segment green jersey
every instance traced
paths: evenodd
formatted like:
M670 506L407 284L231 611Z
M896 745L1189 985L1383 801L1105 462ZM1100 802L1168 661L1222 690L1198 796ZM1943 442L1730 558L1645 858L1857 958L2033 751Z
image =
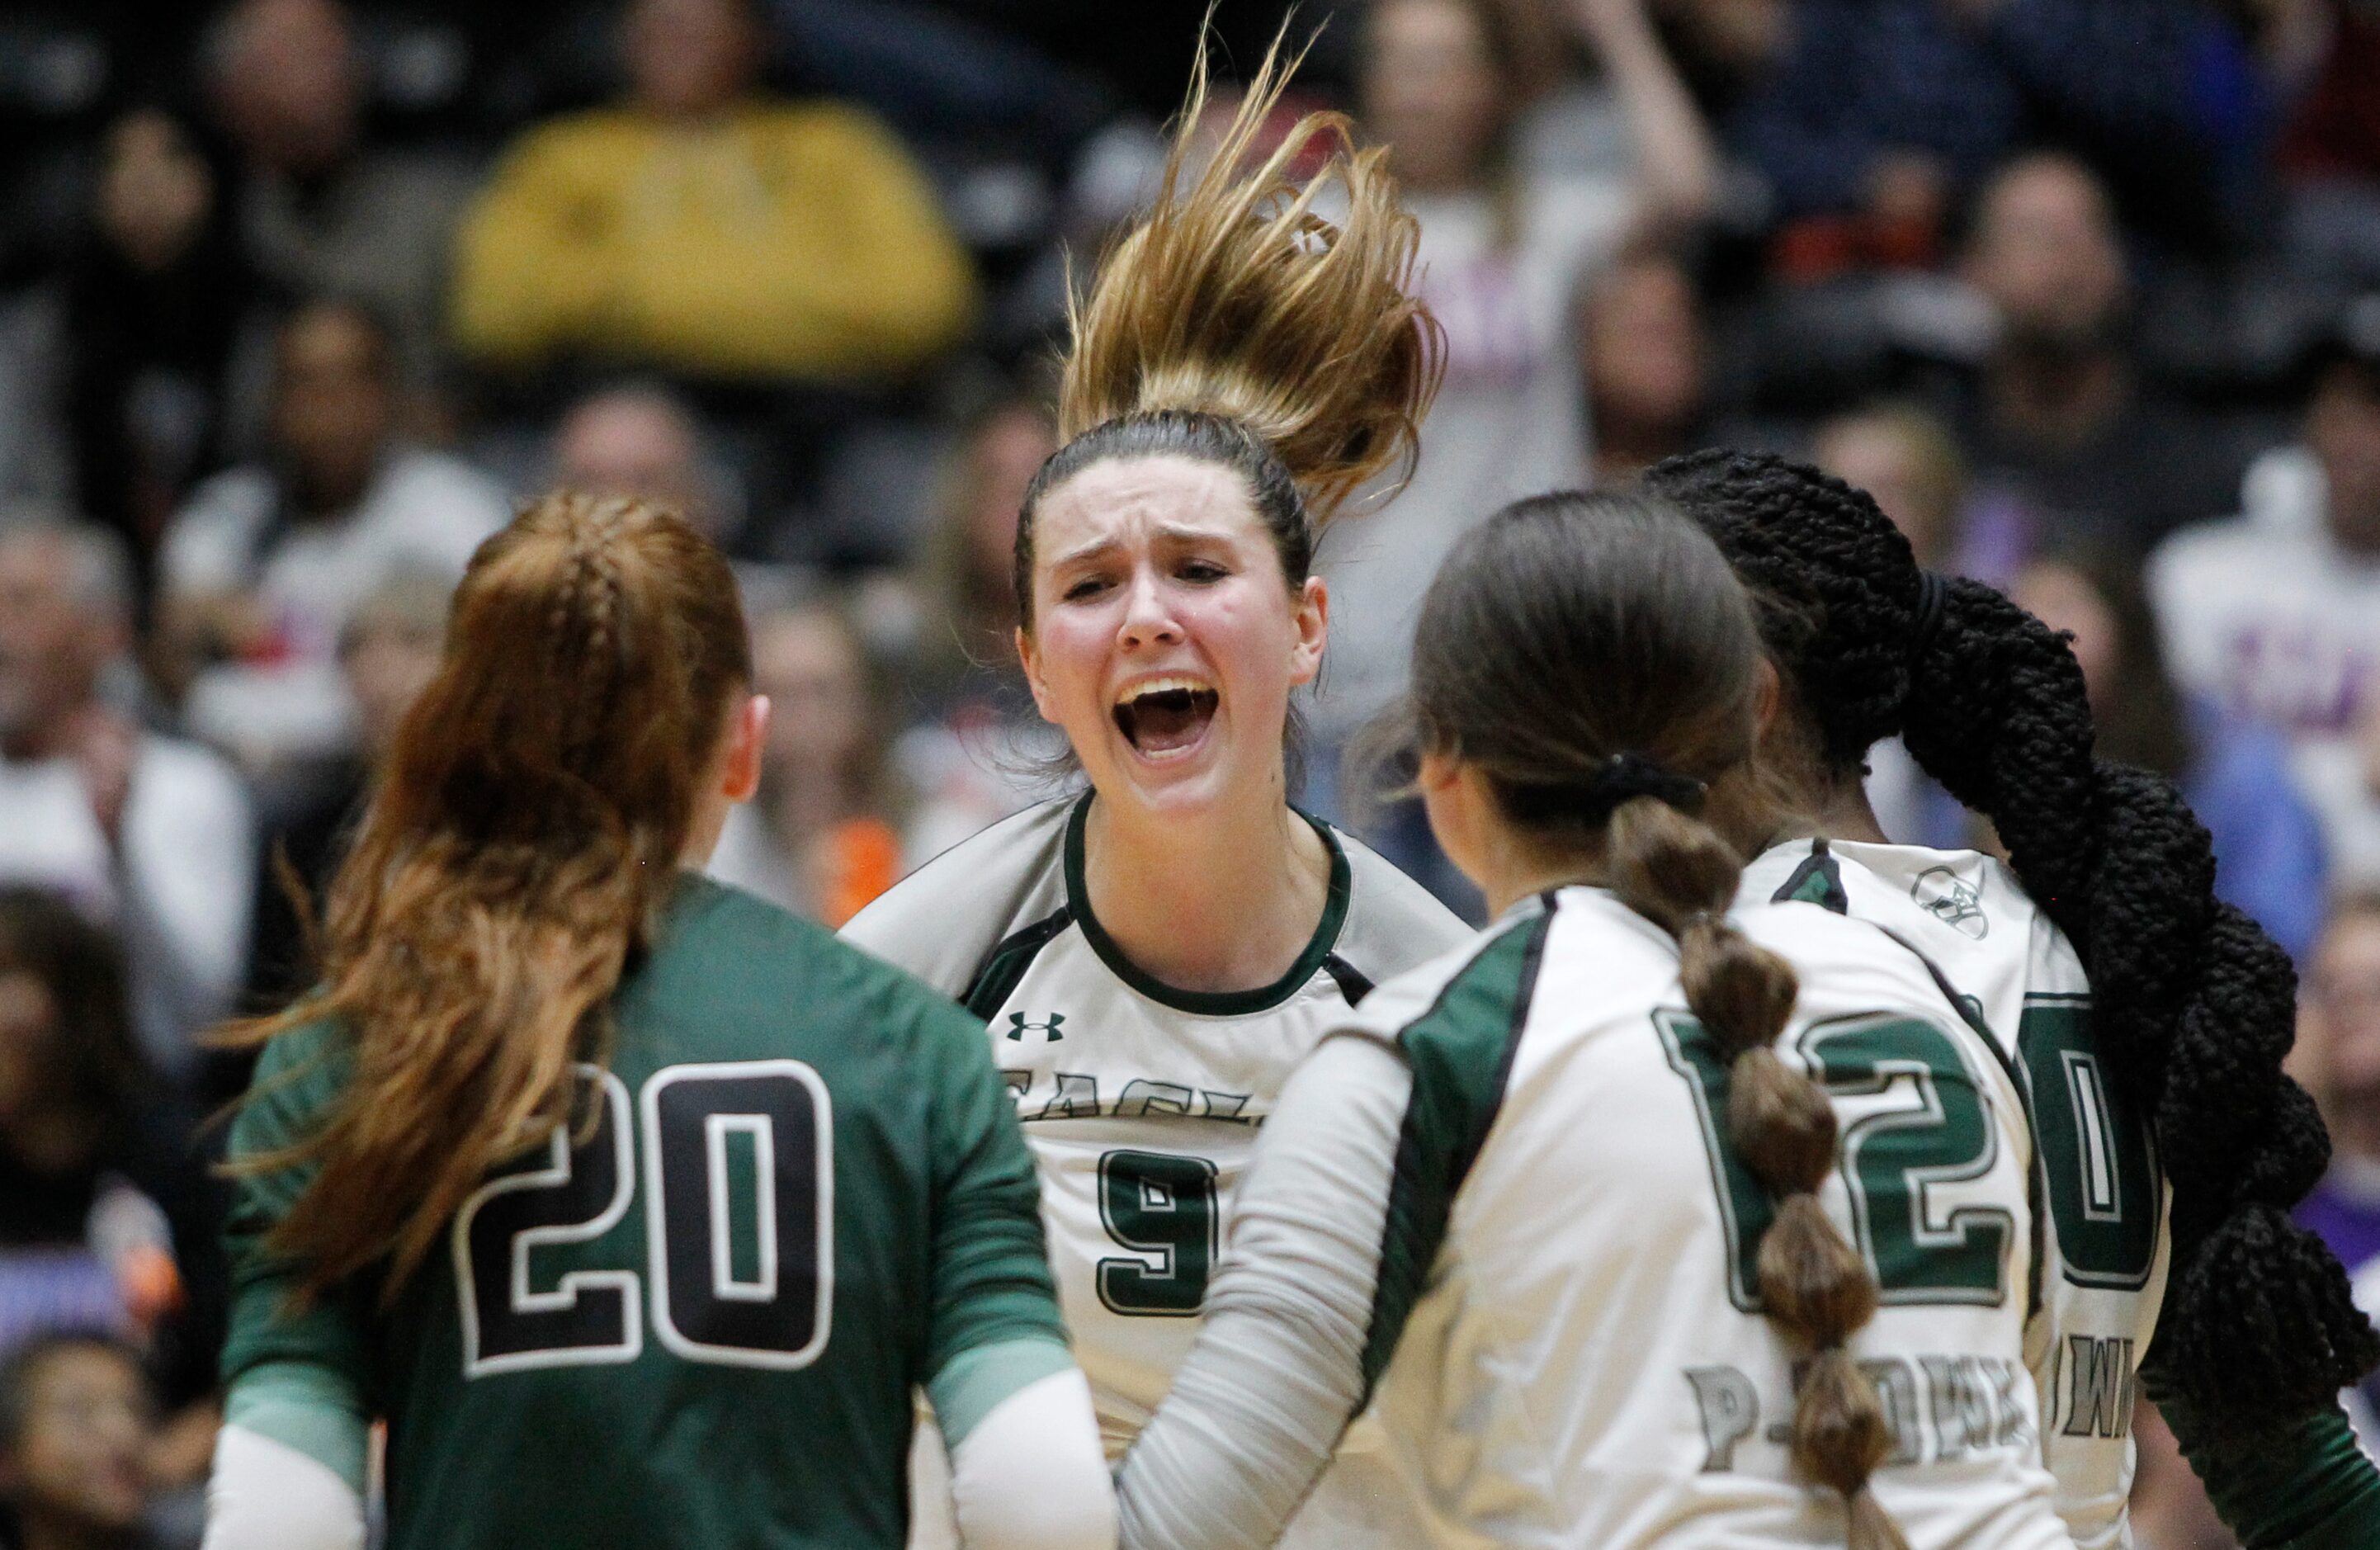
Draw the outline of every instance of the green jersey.
M931 1384L939 1406L965 1405L969 1365L1013 1367L1020 1350L1069 1365L1042 1241L1033 1164L978 1022L912 980L761 901L689 876L666 916L652 954L618 989L609 1068L577 1068L581 1123L493 1175L456 1212L441 1248L383 1309L373 1275L292 1314L285 1302L294 1270L261 1241L308 1180L302 1166L244 1179L229 1224L237 1299L225 1378L286 1361L339 1374L388 1427L387 1495L391 1546L898 1546L904 1539L914 1388ZM325 1023L273 1041L231 1140L235 1157L269 1153L307 1135L339 1095L350 1056L345 1032Z

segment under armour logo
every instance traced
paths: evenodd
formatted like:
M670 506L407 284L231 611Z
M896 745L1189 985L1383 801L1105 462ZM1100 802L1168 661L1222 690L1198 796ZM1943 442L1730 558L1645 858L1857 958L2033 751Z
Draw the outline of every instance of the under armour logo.
M1028 1019L1024 1012L1012 1012L1008 1014L1012 1026L1006 1036L1010 1041L1020 1041L1028 1030L1038 1031L1046 1034L1048 1042L1057 1042L1062 1039L1061 1029L1065 1019L1063 1014L1053 1012L1045 1019L1038 1021Z
M1988 934L1989 921L1983 909L1980 889L1947 867L1936 867L1921 874L1912 888L1912 897L1924 909L1970 938L1980 939Z

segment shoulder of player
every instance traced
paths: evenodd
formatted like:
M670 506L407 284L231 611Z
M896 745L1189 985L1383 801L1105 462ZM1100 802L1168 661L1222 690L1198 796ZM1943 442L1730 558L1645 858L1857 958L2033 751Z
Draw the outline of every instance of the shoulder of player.
M1382 1041L1409 1048L1415 1041L1496 1038L1511 1029L1517 1003L1523 1004L1540 962L1550 917L1543 909L1534 908L1513 919L1495 922L1384 981L1364 1002L1353 1024Z
M1354 836L1334 829L1330 833L1346 859L1349 882L1347 914L1332 953L1375 982L1381 982L1471 943L1476 933L1412 877Z
M1638 946L1664 983L1674 983L1674 958L1661 949L1658 930L1603 896L1567 890L1530 902L1466 942L1386 982L1365 1003L1354 1029L1397 1049L1412 1071L1415 1112L1427 1115L1455 1161L1453 1177L1459 1178L1484 1141L1517 1066L1524 1062L1524 1039L1547 1015L1565 1024L1578 1013L1581 985L1573 975L1555 972L1548 964L1592 960L1599 992L1606 970Z
M1675 951L1666 934L1600 889L1571 886L1530 899L1486 929L1382 985L1362 1007L1367 1019L1391 1037L1480 1036L1501 1040L1542 1008L1568 1016L1579 1011L1581 999L1629 995L1635 980L1647 973L1667 983L1675 982ZM1540 995L1541 973L1548 987Z
M1799 980L1795 1020L1803 1024L1881 1012L1919 1014L1948 1031L1973 1032L1989 1044L1996 1062L2006 1059L1997 1039L1985 1036L1984 1008L1962 985L1957 984L1924 943L1871 919L1841 915L1796 901L1744 907L1731 913L1731 921L1750 940L1787 959Z
M293 1026L266 1042L260 1051L250 1084L233 1117L227 1143L228 1154L235 1157L270 1153L296 1143L319 1123L346 1081L351 1068L352 1044L345 1029L334 1019L324 1018Z
M1730 910L1729 920L1744 936L1799 963L1803 958L1878 956L1914 960L1909 949L1898 945L1880 924L1858 913L1816 907L1803 898L1745 901Z
M767 900L700 874L688 874L685 892L673 909L671 932L657 953L650 993L681 1000L722 994L764 1004L799 1005L824 1013L837 1007L866 1013L867 1023L879 1033L924 1021L975 1031L976 1024L932 985Z
M1980 852L1836 841L1828 849L1848 921L1874 927L1879 940L1866 943L1813 925L1803 940L1768 943L1791 957L1804 951L1834 975L1847 963L1888 966L1904 981L1912 968L1938 980L1935 988L1953 997L1963 1016L1986 1022L1996 1049L2012 1052L2021 1034L2022 1008L2043 999L2068 1004L2091 994L2087 973L2070 940L2031 898L2006 863ZM1769 919L1794 929L1827 912L1782 897L1781 889ZM1821 983L1812 1004L1832 997L1833 985ZM1864 973L1852 976L1852 984L1877 984ZM1775 874L1774 851L1761 860Z
M1010 934L1051 914L1065 904L1064 843L1074 799L1060 797L1027 809L965 839L929 861L855 916L839 933L844 941L919 977L947 995L961 995L992 950Z
M1876 923L1928 946L1966 958L2021 953L2034 931L2041 913L2006 863L1977 850L1837 841L1829 843L1851 917Z

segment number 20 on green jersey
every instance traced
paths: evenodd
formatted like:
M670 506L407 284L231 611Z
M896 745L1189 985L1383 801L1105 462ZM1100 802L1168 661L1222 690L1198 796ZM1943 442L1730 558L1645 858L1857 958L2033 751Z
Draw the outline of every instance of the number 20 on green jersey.
M629 1090L615 1073L579 1066L581 1122L552 1136L543 1165L492 1178L457 1212L451 1236L468 1378L536 1368L633 1361L641 1353L647 1315L664 1348L689 1361L783 1369L805 1367L826 1347L832 1307L832 1107L823 1080L807 1063L784 1059L665 1067L644 1080L631 1124ZM572 1271L542 1289L535 1275L537 1250L601 1239L629 1214L641 1183L648 1253L645 1267Z

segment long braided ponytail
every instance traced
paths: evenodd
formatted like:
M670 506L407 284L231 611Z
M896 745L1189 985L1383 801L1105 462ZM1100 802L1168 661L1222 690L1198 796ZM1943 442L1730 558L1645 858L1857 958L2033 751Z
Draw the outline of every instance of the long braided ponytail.
M1906 1541L1874 1496L1869 1479L1894 1444L1876 1389L1846 1351L1848 1340L1876 1311L1879 1288L1871 1270L1820 1204L1816 1192L1837 1164L1838 1128L1833 1107L1816 1084L1773 1048L1793 1010L1799 986L1790 964L1749 941L1724 919L1741 881L1742 860L1706 824L1651 798L1636 798L1616 809L1610 823L1609 877L1621 900L1670 934L1679 943L1681 979L1689 1007L1729 1061L1726 1123L1730 1144L1777 1202L1777 1213L1756 1248L1757 1287L1764 1312L1812 1356L1797 1389L1790 1453L1800 1472L1843 1494L1850 1507L1850 1550L1906 1550Z
M1645 482L1706 526L1757 598L1770 647L1832 773L1857 772L1873 742L1898 732L1925 772L1994 824L2026 890L2081 951L2094 992L2095 1034L2116 1081L2154 1118L2160 1156L2173 1189L2174 1253L2150 1375L2197 1410L2220 1436L2241 1436L2310 1412L2380 1361L2380 1337L2354 1305L2338 1260L2287 1214L2322 1175L2329 1145L2309 1097L2279 1069L2294 1032L2294 974L2285 954L2244 915L2214 898L2211 841L2169 781L2095 759L2082 676L2062 639L1988 586L1921 573L1907 543L1865 494L1808 467L1770 456L1709 451L1667 460Z
M1742 860L1692 809L1745 799L1737 780L1750 753L1762 647L1745 595L1706 538L1667 506L1621 496L1560 494L1515 502L1463 539L1431 586L1416 633L1412 704L1421 743L1486 772L1506 816L1558 850L1601 851L1617 897L1677 940L1685 1001L1730 1061L1727 1122L1730 1143L1779 1205L1757 1250L1757 1284L1765 1313L1808 1360L1791 1422L1791 1456L1799 1472L1847 1498L1852 1550L1905 1550L1905 1542L1868 1486L1893 1441L1879 1395L1844 1349L1876 1309L1879 1290L1870 1268L1821 1206L1815 1192L1838 1162L1837 1121L1828 1098L1807 1075L1775 1053L1799 993L1792 968L1727 923Z

